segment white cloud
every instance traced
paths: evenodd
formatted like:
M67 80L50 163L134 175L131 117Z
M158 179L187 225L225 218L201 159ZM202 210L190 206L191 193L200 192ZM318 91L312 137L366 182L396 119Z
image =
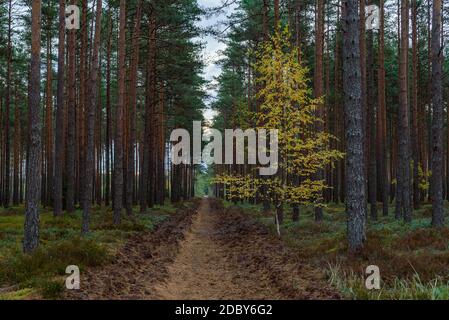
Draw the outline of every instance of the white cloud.
M217 40L216 38L210 35L206 35L197 40L205 43L202 55L205 65L204 74L205 80L211 81L221 73L221 67L216 64L222 57L221 52L226 48L226 44ZM224 12L219 14L205 17L202 18L198 25L203 28L211 28L216 26L218 22L225 20L227 15L234 9L235 5L231 5L230 7L225 8ZM220 6L223 4L223 0L198 0L198 4L202 7L207 9ZM204 111L204 116L207 120L211 120L215 114L209 107ZM212 96L216 95L215 89L209 89L208 94Z

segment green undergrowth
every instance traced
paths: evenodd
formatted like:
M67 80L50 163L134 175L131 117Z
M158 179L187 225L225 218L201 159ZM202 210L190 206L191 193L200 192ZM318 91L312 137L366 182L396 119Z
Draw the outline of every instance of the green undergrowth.
M430 227L431 217L431 205L423 204L419 210L415 210L412 223L408 224L394 218L394 210L392 206L388 216L382 216L381 210L376 221L369 219L367 226L367 238L363 252L357 257L347 256L346 215L343 204L329 204L324 210L324 221L315 223L313 208L301 207L299 222L291 221L291 208L285 207L285 222L280 228L282 240L296 250L300 258L326 271L329 281L343 293L344 297L351 299L449 299L449 227L437 229ZM273 213L263 213L262 206L246 204L239 204L246 213L269 227L273 233L277 232L274 223ZM381 290L369 290L365 288L366 267L370 265L376 265L380 268ZM225 202L225 206L231 206L233 203Z
M111 208L99 207L94 207L91 214L90 233L85 236L81 236L81 219L82 211L78 210L72 214L65 214L61 217L54 217L51 211L43 208L40 215L40 247L30 255L22 253L22 248L24 217L24 210L23 206L0 209L0 299L27 299L35 295L45 298L58 298L64 289L65 270L68 265L77 265L81 271L88 267L96 267L106 264L112 260L116 252L130 236L143 232L150 232L160 223L166 219L178 209L172 205L168 204L163 206L156 206L145 213L140 213L138 208L134 209L133 217L123 216L122 223L118 226L113 224L113 214ZM189 206L188 203L177 206Z

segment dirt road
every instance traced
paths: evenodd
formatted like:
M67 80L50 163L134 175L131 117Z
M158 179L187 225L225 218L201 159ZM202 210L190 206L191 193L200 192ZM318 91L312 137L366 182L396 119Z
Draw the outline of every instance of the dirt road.
M173 264L169 266L169 276L165 282L156 287L155 298L162 299L247 299L266 298L277 296L276 291L271 288L268 282L263 279L256 280L246 276L245 272L240 272L229 258L227 252L228 248L220 244L216 239L217 232L216 228L218 216L210 211L209 201L203 200L197 214L194 218L192 227L181 244L179 253Z
M86 276L88 286L76 293L71 293L67 298L82 299L332 299L340 296L327 285L322 273L297 260L294 253L287 248L264 228L253 221L249 221L237 208L224 210L217 200L202 199L196 212L183 213L173 219L166 226L162 226L154 233L140 239L135 239L119 254L117 262L101 270L90 270Z

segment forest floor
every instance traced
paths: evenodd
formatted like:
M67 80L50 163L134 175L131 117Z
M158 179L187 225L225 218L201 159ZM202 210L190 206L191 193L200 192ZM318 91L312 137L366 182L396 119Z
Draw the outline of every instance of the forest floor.
M40 246L32 255L25 255L22 251L23 228L24 222L24 206L18 206L5 209L0 207L0 299L60 298L65 287L66 269L67 265L77 265L83 274L84 270L96 267L100 268L110 264L121 249L134 237L151 233L160 225L165 222L179 210L185 210L195 203L185 202L176 206L169 205L161 206L156 206L143 214L139 213L137 207L133 217L124 215L120 226L113 225L112 210L107 207L93 207L91 216L90 232L87 236L81 237L81 210L77 210L71 214L65 214L61 217L54 217L51 209L43 208L40 215Z
M136 212L133 218L125 216L121 226L113 226L111 209L95 208L92 216L91 233L86 237L80 237L81 211L57 219L46 209L41 215L41 246L33 255L21 254L21 242L23 230L23 208L0 209L0 299L50 299L55 298L76 299L340 299L449 299L449 228L434 229L430 227L430 204L423 204L420 209L414 211L412 223L408 224L394 218L393 206L388 216L379 216L377 220L369 219L367 226L367 239L364 250L359 257L347 256L346 215L342 204L329 204L324 210L324 219L319 223L314 221L313 207L301 207L299 222L291 221L291 208L285 207L285 220L280 229L281 237L277 234L273 214L262 210L261 206L244 203L235 204L205 198L180 203L175 206L156 207L143 214ZM65 290L66 265L79 265L81 272L81 290ZM365 286L365 268L371 264L380 267L381 290L367 290Z
M328 285L323 272L295 259L296 255L285 246L262 225L246 217L237 207L225 210L217 200L202 199L196 212L184 212L164 223L153 233L140 238L132 239L117 256L115 262L105 267L90 269L82 278L82 289L77 291L66 291L65 297L69 299L331 299L340 298L339 294Z
M379 213L377 220L369 218L367 222L367 238L363 252L358 257L348 256L347 251L346 228L346 215L344 205L331 203L324 208L324 219L318 223L314 220L314 211L312 207L301 206L299 221L291 221L291 207L284 206L285 216L284 222L280 229L282 242L295 251L299 260L306 261L317 268L325 271L328 280L346 299L449 299L449 227L436 229L431 227L431 205L424 202L413 214L412 223L405 223L402 219L398 220L394 218L394 207L391 206L388 216L382 216L381 204L378 205ZM264 213L261 206L244 203L238 203L239 207L249 219L255 220L269 228L271 234L277 234L273 214L269 212ZM365 285L366 268L371 265L379 266L381 285L381 290L368 290ZM449 203L445 201L445 210L449 210ZM224 206L233 207L232 203L226 202Z

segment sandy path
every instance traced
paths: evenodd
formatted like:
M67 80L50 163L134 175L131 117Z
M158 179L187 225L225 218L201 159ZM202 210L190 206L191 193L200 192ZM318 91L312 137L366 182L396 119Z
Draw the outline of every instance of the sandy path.
M286 247L283 242L264 227L235 208L224 209L220 201L213 199L203 199L191 208L181 210L158 227L154 232L136 235L120 250L113 263L102 267L90 269L82 274L82 290L66 292L65 299L160 299L201 300L238 299L248 300L256 299L332 299L340 297L324 278L322 270L312 267L298 257L293 249Z
M235 266L227 257L227 248L214 241L215 228L218 216L211 212L208 200L203 200L193 222L192 227L180 247L179 253L172 265L168 267L168 279L155 288L155 298L160 299L238 299L274 298L269 285L260 279L256 280L240 276L236 278L238 271Z

